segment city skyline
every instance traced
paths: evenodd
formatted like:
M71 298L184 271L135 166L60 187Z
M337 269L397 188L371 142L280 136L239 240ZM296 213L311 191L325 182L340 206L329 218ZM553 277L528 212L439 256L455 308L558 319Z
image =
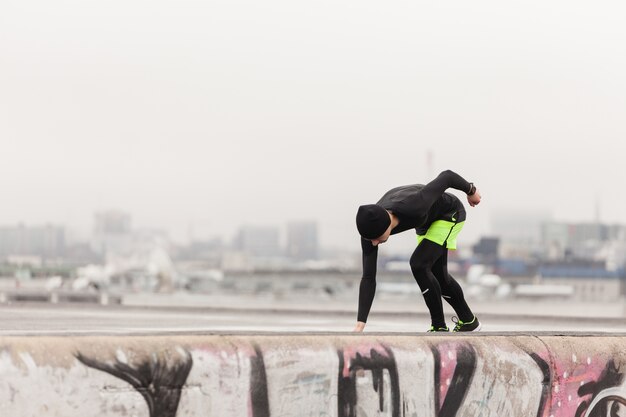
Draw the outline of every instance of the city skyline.
M47 219L35 221L26 221L22 219L13 222L3 221L0 214L0 226L14 226L18 225L33 226L58 225L64 227L68 241L85 241L91 238L95 226L94 217L97 213L113 210L127 213L131 216L133 228L145 230L159 230L166 233L173 242L179 245L184 245L194 241L200 241L218 238L228 241L233 241L242 226L278 227L281 231L281 239L285 239L287 224L293 221L313 221L317 223L320 243L322 248L349 250L354 248L359 249L359 237L354 222L354 215L350 212L340 225L339 221L327 222L312 218L293 218L258 220L241 219L240 223L229 222L228 227L220 226L213 228L216 223L179 219L176 226L168 226L162 222L143 219L129 210L114 208L108 208L78 215L74 212L73 218L80 217L80 221L64 221L64 219ZM570 216L559 219L547 208L531 208L526 210L516 207L489 208L482 206L471 208L465 203L468 214L468 222L458 240L467 247L485 236L509 236L512 230L522 230L527 218L541 214L548 220L577 223L588 223L621 224L626 222L608 220L603 217L597 207L581 219ZM406 245L412 245L414 241L413 233L407 232L394 236L394 250L402 252L406 250ZM507 226L506 218L516 219ZM452 190L458 197L463 198L462 194Z
M230 239L214 236L209 239L191 241L183 245L171 241L166 233L154 228L147 230L133 227L133 219L129 213L117 210L94 213L93 235L83 241L66 240L64 227L60 225L34 225L0 226L0 260L6 274L44 274L48 271L60 271L64 274L71 274L71 269L81 265L106 265L95 268L146 268L153 273L157 264L171 271L176 263L183 268L228 271L357 270L361 267L360 247L333 249L320 245L317 222L310 220L290 221L282 225L262 226L251 224L240 225L234 238ZM599 276L611 279L623 275L626 258L626 224L566 223L546 218L545 212L518 213L518 218L525 221L507 230L508 235L495 236L482 236L479 241L467 244L450 256L457 261L456 270L467 268L469 263L483 265L511 276L540 274L544 275ZM383 246L377 255L382 269L396 270L409 267L403 260L408 260L416 245L414 233L401 234L409 238L406 245L398 245L395 239Z
M0 229L13 228L47 228L53 230L62 229L68 244L90 242L103 232L102 219L106 216L113 216L113 227L122 230L126 233L147 232L157 233L167 237L172 243L182 246L197 242L220 240L224 246L236 246L241 234L244 230L249 234L256 231L263 235L269 231L276 234L274 243L284 249L289 238L290 226L301 224L310 224L314 226L316 235L316 243L322 249L331 249L336 246L332 240L330 245L326 244L322 236L323 226L320 221L311 218L293 219L286 219L282 222L272 222L266 223L245 221L235 226L229 234L211 233L201 234L188 228L181 240L176 234L157 224L148 224L135 217L127 210L111 209L92 213L91 225L80 233L76 233L72 226L61 222L48 221L39 223L16 222L12 224L0 222ZM505 241L516 243L540 241L540 226L545 223L558 224L588 224L621 225L625 223L604 222L600 217L592 220L582 219L568 222L557 219L547 210L532 210L526 211L517 209L497 211L487 220L489 231L484 233L474 231L472 240L466 236L464 240L465 245L470 246L484 237L498 237ZM393 245L402 251L410 250L414 240L414 233L410 231L394 236L394 238L404 236L403 240L409 243L409 247L403 249L403 243ZM346 250L359 250L357 229L352 233L355 241L352 245L340 248ZM508 213L514 214L516 223L507 223Z

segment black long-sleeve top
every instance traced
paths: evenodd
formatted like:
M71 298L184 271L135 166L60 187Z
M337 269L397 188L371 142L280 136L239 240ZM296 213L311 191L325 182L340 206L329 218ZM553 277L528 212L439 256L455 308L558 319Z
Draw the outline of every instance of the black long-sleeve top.
M434 221L441 220L460 222L464 221L466 216L464 206L455 195L444 192L449 188L453 188L469 194L472 185L453 171L446 170L431 182L425 185L417 184L397 187L386 192L376 204L390 211L398 218L399 224L390 231L392 235L411 229L415 229L418 235L423 235ZM378 247L374 245L368 240L361 237L363 273L360 285L358 312L357 320L363 322L367 320L375 294Z

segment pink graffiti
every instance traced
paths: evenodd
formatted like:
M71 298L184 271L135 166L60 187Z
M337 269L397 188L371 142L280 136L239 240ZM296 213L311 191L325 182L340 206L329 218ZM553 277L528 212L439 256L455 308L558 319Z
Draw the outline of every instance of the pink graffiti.
M582 403L591 399L591 395L579 396L578 391L581 386L585 384L599 379L606 366L606 357L602 358L594 355L589 355L579 352L551 357L547 352L543 352L540 356L551 365L551 384L546 406L544 410L543 417L571 417L575 416L577 410Z
M440 382L439 387L439 403L437 405L440 409L446 396L457 364L457 351L458 343L451 342L453 343L442 343L437 345L436 348L439 353L439 362L438 366L440 367L439 378Z

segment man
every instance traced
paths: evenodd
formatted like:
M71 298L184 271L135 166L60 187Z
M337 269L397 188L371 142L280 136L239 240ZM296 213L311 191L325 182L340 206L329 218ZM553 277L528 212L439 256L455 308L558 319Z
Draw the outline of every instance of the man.
M357 324L354 330L360 333L364 329L375 294L378 245L387 241L390 236L410 229L416 229L418 244L410 259L411 271L421 290L431 316L431 332L448 331L443 312L442 297L452 306L458 316L451 318L456 325L453 331L478 331L482 326L465 301L462 289L456 280L449 275L447 268L448 249L456 249L456 238L464 224L466 213L462 203L456 196L445 192L448 188L466 192L469 205L473 207L480 203L482 197L475 186L454 172L448 170L443 172L434 180L426 185L417 184L398 187L389 191L375 204L364 205L359 207L356 218L357 228L360 234L363 257L363 275L360 285Z

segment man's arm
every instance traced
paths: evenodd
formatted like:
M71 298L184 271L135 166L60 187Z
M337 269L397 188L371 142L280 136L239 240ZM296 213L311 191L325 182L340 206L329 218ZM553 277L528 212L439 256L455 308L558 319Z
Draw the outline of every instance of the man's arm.
M480 202L480 195L477 191L475 186L456 173L450 170L447 170L442 172L433 180L424 186L417 194L412 204L413 209L419 212L427 212L435 202L448 188L452 188L468 194L468 201L473 207Z
M362 254L363 273L359 289L359 296L357 320L357 324L354 330L358 332L363 331L372 305L376 289L376 280L377 258L378 248L369 241L365 239L361 238Z
M442 172L433 180L426 185L424 187L420 192L425 200L430 203L429 206L445 192L449 188L453 188L468 194L471 190L473 184L467 181L458 174L450 170L447 170Z

